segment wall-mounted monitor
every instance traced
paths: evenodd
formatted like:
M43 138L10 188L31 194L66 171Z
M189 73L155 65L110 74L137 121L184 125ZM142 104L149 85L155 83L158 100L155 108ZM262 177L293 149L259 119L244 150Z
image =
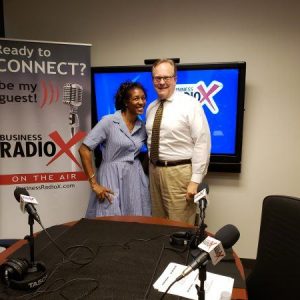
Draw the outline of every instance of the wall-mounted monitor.
M210 128L211 133L212 147L209 171L220 172L241 172L241 163L243 124L245 86L246 62L229 62L227 63L191 64L178 64L177 82L176 89L184 93L190 94L198 100L204 109ZM114 104L114 96L118 88L121 83L128 80L137 81L143 84L147 91L147 106L157 97L152 83L151 66L145 65L140 66L123 66L101 67L92 67L92 127L105 115L114 113L115 109ZM145 114L140 117L145 121Z

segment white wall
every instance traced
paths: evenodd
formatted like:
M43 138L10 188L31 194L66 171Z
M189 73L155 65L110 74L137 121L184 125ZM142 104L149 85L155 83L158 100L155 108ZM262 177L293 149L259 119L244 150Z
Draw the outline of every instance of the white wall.
M298 172L300 168L300 123L299 119L300 103L298 94L300 62L300 4L299 0L259 0L247 1L239 0L215 1L185 0L112 0L108 1L96 0L53 0L49 1L31 0L4 0L4 8L6 37L13 38L88 43L92 43L92 66L143 64L144 58L171 57L180 57L182 63L221 62L242 60L247 62L245 111L242 168L242 174L213 173L208 175L207 180L210 186L210 205L207 210L206 222L209 230L213 232L228 223L236 224L241 233L241 237L235 248L241 257L254 258L256 254L262 201L267 194L284 194L300 197L300 188ZM72 211L67 211L68 219L72 218Z

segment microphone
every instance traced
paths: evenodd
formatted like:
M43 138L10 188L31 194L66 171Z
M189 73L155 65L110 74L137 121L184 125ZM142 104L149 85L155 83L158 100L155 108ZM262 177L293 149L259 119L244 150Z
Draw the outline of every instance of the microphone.
M204 223L205 215L205 210L208 205L208 198L209 188L207 183L201 182L201 184L199 184L197 189L197 193L194 197L194 203L198 203L199 205L200 212L199 213L199 226L194 236L194 239L192 239L190 244L190 248L195 249L197 249L196 253L191 255L193 255L193 256L199 253L198 245L201 242L205 239L207 235L205 232L206 224Z
M70 126L71 124L71 132L73 137L75 129L79 127L79 120L77 112L79 106L83 105L82 104L83 89L81 85L74 83L65 83L63 87L63 103L70 105L69 124Z
M32 216L40 225L40 218L36 210L36 209L32 203L36 203L37 203L36 199L35 202L32 199L34 199L34 198L29 195L28 191L24 188L17 187L14 192L15 199L20 203L21 203L21 209L23 204L24 205L22 211L26 210L29 215ZM31 199L27 199L29 198L28 197L33 198Z
M215 238L210 237L208 236L198 247L204 251L200 253L188 267L177 277L175 281L178 281L185 277L200 266L205 265L208 261L210 257L215 266L225 255L224 249L227 249L231 247L239 240L240 234L238 230L234 225L228 224L219 229L215 235Z
M200 183L197 189L197 193L194 197L194 203L196 203L200 202L201 204L201 209L205 209L208 206L209 202L208 197L209 191L209 187L207 183L202 182Z
M209 187L207 183L203 182L201 182L198 187L197 192L199 192L203 190L206 190L206 193L209 194Z
M81 85L74 83L65 83L63 87L63 103L68 104L69 104L72 106L78 107L81 106L82 102L82 99L83 89Z

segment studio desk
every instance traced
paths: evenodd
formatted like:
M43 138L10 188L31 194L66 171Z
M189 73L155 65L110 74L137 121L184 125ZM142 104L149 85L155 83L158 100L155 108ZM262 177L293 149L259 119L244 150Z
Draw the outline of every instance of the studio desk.
M36 291L24 291L8 288L1 282L0 287L0 299L97 299L134 299L159 299L163 295L151 287L170 262L175 262L181 264L187 264L187 252L170 246L168 237L174 232L191 230L196 231L195 227L183 223L160 218L129 216L114 216L91 219L85 219L60 225L53 226L47 229L50 235L75 263L68 261L51 241L44 231L39 232L34 238L35 260L43 262L46 266L48 278ZM241 261L235 252L229 249L225 258L214 267L208 262L207 271L234 278L234 284L232 299L248 299L245 284L245 277ZM21 240L0 253L0 265L8 258L29 258L29 247L27 241ZM164 299L178 299L178 296L166 295Z

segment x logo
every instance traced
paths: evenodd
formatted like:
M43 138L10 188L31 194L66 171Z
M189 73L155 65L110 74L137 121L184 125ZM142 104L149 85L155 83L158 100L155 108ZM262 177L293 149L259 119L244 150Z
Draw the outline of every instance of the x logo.
M86 133L81 131L77 132L67 143L65 143L57 131L53 132L49 134L50 138L62 149L48 162L47 166L49 165L64 153L65 153L69 156L71 160L75 162L77 166L81 169L81 166L71 151L70 148L81 140L85 137Z
M205 83L201 81L197 87L202 96L200 103L203 104L205 103L210 110L213 114L217 114L219 111L218 107L215 102L213 98L213 96L219 92L223 87L223 84L217 81L212 81L210 85L207 88L205 84Z
M223 247L217 246L214 248L215 257L217 258L221 258L225 256L225 253L223 249L221 248Z

